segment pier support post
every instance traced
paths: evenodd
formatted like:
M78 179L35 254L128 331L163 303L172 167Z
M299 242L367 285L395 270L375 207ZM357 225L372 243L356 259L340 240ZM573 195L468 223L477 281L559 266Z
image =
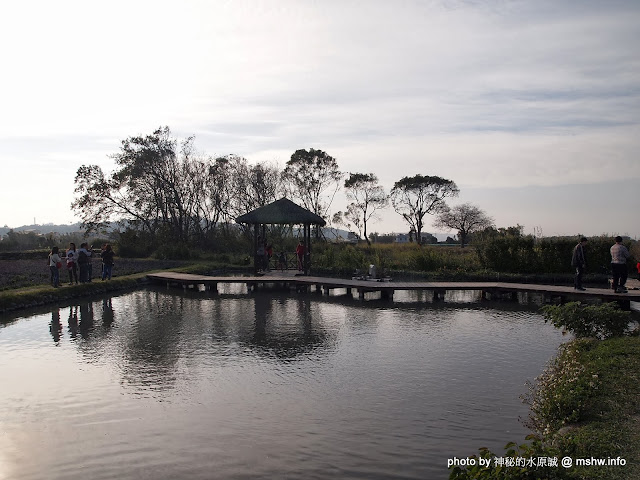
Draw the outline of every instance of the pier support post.
M353 296L352 291L353 290L349 287L347 287L346 290L346 294L349 296Z
M446 292L445 290L433 290L433 302L436 302L443 301L445 296Z
M325 286L323 287L324 291L324 295L330 295L330 290L329 286Z
M382 289L381 292L381 298L385 300L393 300L394 290L392 289Z
M358 289L359 299L362 301L366 300L365 299L365 293L364 289Z

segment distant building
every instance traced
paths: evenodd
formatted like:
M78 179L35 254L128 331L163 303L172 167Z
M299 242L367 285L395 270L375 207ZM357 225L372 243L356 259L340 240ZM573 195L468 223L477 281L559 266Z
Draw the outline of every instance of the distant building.
M421 234L422 244L433 244L438 242L437 238L433 235L429 233L423 232ZM409 243L411 235L402 233L396 235L395 240L396 243ZM416 234L412 235L414 241L416 241Z

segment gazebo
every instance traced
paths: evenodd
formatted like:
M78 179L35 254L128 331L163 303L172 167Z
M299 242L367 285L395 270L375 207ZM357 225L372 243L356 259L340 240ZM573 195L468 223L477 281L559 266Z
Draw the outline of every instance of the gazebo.
M304 275L308 274L310 266L311 242L311 225L325 226L326 222L321 217L310 211L298 205L286 198L281 198L273 203L260 207L237 218L238 223L253 225L254 229L253 254L254 262L254 272L257 273L259 268L257 258L259 231L261 231L261 237L263 242L265 239L266 225L303 225L303 242L305 249L303 264Z

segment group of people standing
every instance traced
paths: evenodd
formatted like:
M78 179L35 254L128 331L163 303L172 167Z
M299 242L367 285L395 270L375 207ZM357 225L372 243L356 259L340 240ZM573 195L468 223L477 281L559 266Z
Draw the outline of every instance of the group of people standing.
M69 278L69 285L88 282L91 282L93 277L93 246L89 247L86 242L82 243L77 250L75 243L71 242L65 256L65 262ZM49 255L49 266L51 274L51 283L56 289L60 284L60 270L63 265L63 259L60 255L59 247L54 246ZM112 273L114 254L113 250L110 244L103 244L100 254L102 262L102 272L101 276L102 280L111 279Z
M258 248L256 254L257 256L256 263L258 270L269 271L271 258L273 257L273 246L266 242L262 242L259 237L258 242ZM298 271L304 271L304 259L305 247L302 241L301 240L296 248L296 254ZM286 255L282 250L277 257L277 268L282 271L288 269Z
M628 293L625 285L628 277L627 266L627 262L631 255L627 248L622 244L623 240L621 236L616 236L614 245L610 249L611 259L612 289L617 293ZM582 237L580 241L574 248L571 264L575 269L574 288L577 290L586 290L582 283L582 278L587 266L586 254L585 249L589 239ZM640 263L637 264L638 272L640 279Z

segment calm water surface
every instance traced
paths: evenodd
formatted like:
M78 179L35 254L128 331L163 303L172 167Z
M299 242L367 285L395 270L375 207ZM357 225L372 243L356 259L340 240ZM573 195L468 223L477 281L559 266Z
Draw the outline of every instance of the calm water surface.
M525 381L537 376L565 339L534 310L507 304L463 303L467 298L461 294L458 303L433 306L415 293L397 294L395 303L277 292L212 296L205 293L152 289L42 310L21 318L0 317L0 467L0 479L211 479L340 478L367 479L447 479L446 458L472 455L483 445L499 451L510 440L522 441L527 432L518 419L529 413L518 397L526 391Z

